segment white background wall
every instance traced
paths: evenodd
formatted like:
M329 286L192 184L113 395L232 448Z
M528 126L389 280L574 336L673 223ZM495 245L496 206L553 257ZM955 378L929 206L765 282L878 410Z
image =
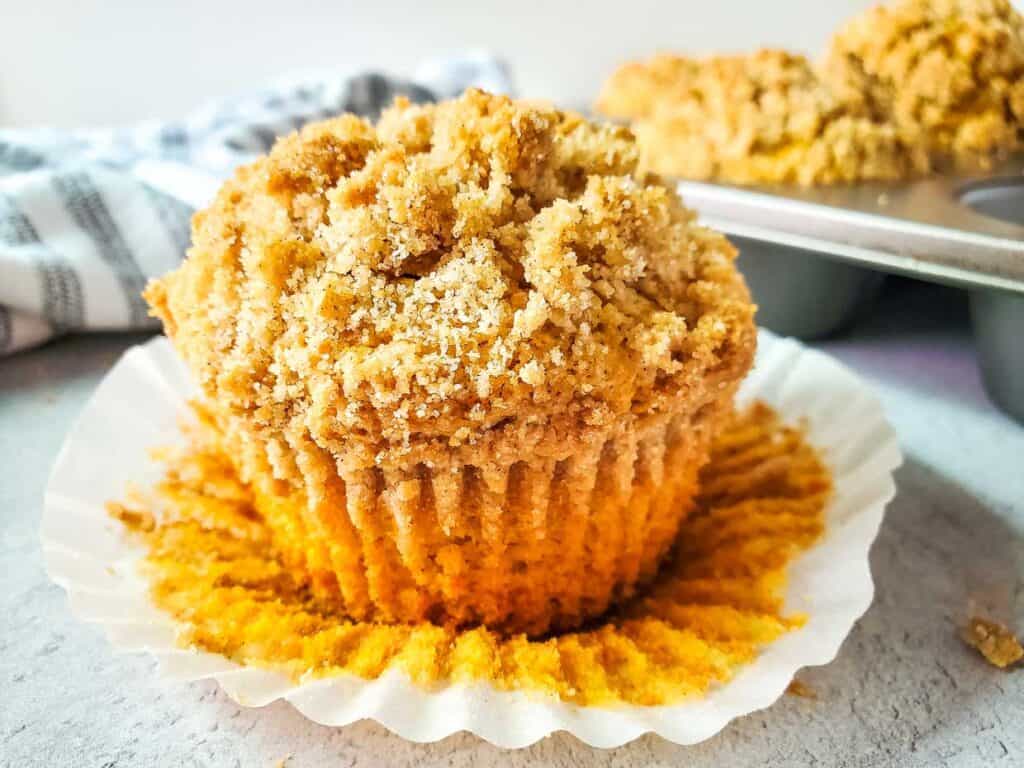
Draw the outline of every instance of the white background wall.
M749 48L759 44L787 46L810 53L822 50L831 28L870 3L866 0L613 0L578 4L556 0L492 0L424 2L389 0L314 2L307 0L184 0L180 1L130 0L0 0L0 126L56 125L60 127L121 123L147 117L172 117L211 98L242 90L291 70L313 67L375 67L408 74L421 58L470 47L485 47L503 55L513 67L520 93L577 105L590 102L602 79L620 60L662 49L705 51Z
M761 44L786 45L810 52L821 48L830 30L843 18L868 4L867 0L682 0L658 3L653 0L605 0L585 4L553 0L492 0L423 2L388 0L317 2L310 0L134 0L0 0L0 126L109 124L149 117L171 117L212 98L259 84L288 70L312 67L377 67L408 74L423 57L471 47L485 47L503 55L512 66L520 93L576 104L589 103L604 76L622 59L661 49L738 49Z

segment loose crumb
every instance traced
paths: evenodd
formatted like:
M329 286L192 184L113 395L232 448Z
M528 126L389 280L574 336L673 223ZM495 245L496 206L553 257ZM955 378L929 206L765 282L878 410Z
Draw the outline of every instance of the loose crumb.
M900 179L928 171L928 159L918 143L904 141L890 122L874 116L861 102L842 98L822 80L804 56L769 48L749 54L698 59L662 54L646 62L629 62L608 78L596 107L607 115L630 119L641 148L641 167L668 175L699 180L709 179L741 184L777 183L811 185Z
M786 693L798 697L810 699L817 699L817 695L813 688L799 680L794 678L787 687Z
M992 665L1002 669L1012 666L1024 658L1024 649L1015 634L1006 626L1000 623L979 617L973 617L962 631L962 638L969 645L979 651L984 658Z
M105 506L109 515L130 530L145 532L151 532L156 528L156 522L154 516L149 512L142 510L131 509L119 502L108 501Z
M805 616L785 614L783 600L788 563L820 537L832 486L829 472L800 430L784 425L768 407L758 404L736 416L713 444L711 461L702 472L698 508L682 523L673 559L665 565L653 585L603 619L581 629L531 640L521 634L506 635L480 627L458 630L429 623L387 624L354 621L318 599L301 576L275 549L255 511L248 486L238 478L227 456L196 443L189 452L167 454L168 472L155 494L171 512L153 528L133 527L146 549L145 570L155 604L182 624L182 644L221 654L239 663L274 668L297 679L351 673L372 679L395 666L421 685L432 687L456 681L488 681L499 689L535 691L582 705L661 704L704 694L710 687L727 681L765 645L805 622ZM132 526L136 519L111 506L112 515Z

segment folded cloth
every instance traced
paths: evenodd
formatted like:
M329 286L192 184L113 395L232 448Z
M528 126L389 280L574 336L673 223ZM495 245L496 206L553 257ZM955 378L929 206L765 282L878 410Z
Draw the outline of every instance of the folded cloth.
M182 121L141 124L130 129L75 132L44 130L0 130L0 356L32 346L69 331L155 328L140 294L147 280L174 267L188 246L191 213L236 166L268 151L276 138L312 121L349 111L373 119L400 94L417 103L454 96L472 85L503 93L511 89L508 75L501 62L480 53L461 57L427 62L411 80L399 80L372 73L341 77L316 74L284 80L242 99L211 106Z

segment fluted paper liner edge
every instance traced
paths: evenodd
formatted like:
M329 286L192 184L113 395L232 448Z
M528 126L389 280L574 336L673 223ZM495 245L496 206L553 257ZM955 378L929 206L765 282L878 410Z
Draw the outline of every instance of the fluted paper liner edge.
M595 747L615 747L651 731L678 744L693 744L713 736L731 720L773 704L800 668L832 661L851 628L871 603L874 591L868 556L886 505L896 492L892 474L902 461L897 439L873 393L857 376L828 356L761 330L756 365L737 395L740 404L759 398L775 408L786 422L806 424L809 441L820 451L834 475L835 493L826 511L826 533L819 542L792 562L784 610L808 614L808 623L765 647L759 657L701 698L663 706L584 707L533 694L497 690L486 684L454 684L437 691L418 687L396 670L371 681L348 675L297 684L279 673L238 665L216 654L178 648L174 623L149 602L146 585L136 566L142 552L105 511L105 501L122 497L128 482L146 486L158 481L163 469L149 459L149 448L180 442L179 419L195 389L168 342L162 337L128 350L104 379L64 442L46 489L41 536L47 573L67 591L72 612L83 621L100 625L117 650L149 652L157 658L163 675L180 681L215 678L229 696L243 706L260 706L283 697L311 720L336 727L368 717L411 741L431 742L465 729L500 747L524 747L560 729Z

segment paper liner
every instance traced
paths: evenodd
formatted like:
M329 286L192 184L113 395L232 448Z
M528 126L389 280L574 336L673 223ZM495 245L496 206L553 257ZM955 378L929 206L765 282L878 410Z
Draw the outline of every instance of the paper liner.
M713 429L727 420L735 387L726 387L696 413L658 414L655 418L622 420L599 439L584 441L568 457L536 456L480 465L413 462L408 468L339 470L331 455L311 442L295 451L305 479L305 492L287 496L274 486L266 449L244 431L220 433L221 451L233 451L239 475L257 489L255 503L286 562L299 563L315 595L355 620L416 623L425 620L462 625L481 623L499 631L535 635L576 626L605 612L613 600L631 597L638 582L650 582L694 501L700 467L705 463Z
M67 592L72 612L82 620L101 625L116 649L149 652L157 658L162 674L176 680L216 679L227 694L241 705L258 707L283 697L314 722L337 726L370 717L406 739L427 743L465 729L500 747L523 747L561 729L595 747L615 747L651 731L678 744L693 744L713 736L733 718L768 706L782 694L798 668L830 662L853 625L871 603L873 592L868 556L885 508L895 491L892 473L902 460L896 437L873 394L853 373L825 355L761 331L756 365L737 396L740 404L759 398L775 408L786 422L807 424L808 437L834 472L835 493L826 511L826 532L820 542L791 563L784 610L808 614L808 623L765 647L757 659L703 697L665 706L583 707L533 693L499 691L486 684L454 684L436 691L418 687L396 670L372 680L345 675L298 684L278 673L238 665L218 655L176 647L174 622L150 603L137 563L143 552L105 512L105 501L122 498L129 482L145 487L160 479L163 469L149 458L149 449L182 441L177 425L194 388L168 342L161 337L127 351L102 382L63 444L46 490L41 536L47 571Z

